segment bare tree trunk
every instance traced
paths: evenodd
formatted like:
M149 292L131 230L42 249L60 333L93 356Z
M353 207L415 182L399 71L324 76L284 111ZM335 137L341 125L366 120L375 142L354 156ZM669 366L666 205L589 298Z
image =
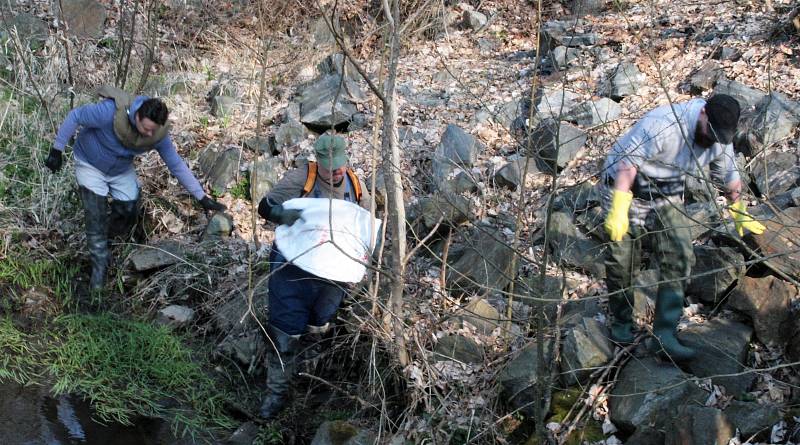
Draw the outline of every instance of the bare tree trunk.
M385 12L390 29L388 73L384 90L382 138L383 166L386 181L388 226L392 233L391 252L391 281L389 304L392 320L392 331L394 332L400 364L405 367L410 361L404 335L403 322L404 279L406 251L406 220L400 168L400 152L396 128L397 114L395 91L400 44L400 35L397 21L399 17L399 0L394 0L390 11L387 0L383 2Z

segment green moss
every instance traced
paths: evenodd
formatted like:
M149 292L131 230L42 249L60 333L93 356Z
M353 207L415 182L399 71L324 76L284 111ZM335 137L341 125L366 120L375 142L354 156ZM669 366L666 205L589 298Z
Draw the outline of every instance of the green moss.
M249 175L245 175L242 179L230 189L230 193L232 197L236 198L250 200L250 184Z
M553 393L551 404L551 410L553 414L549 419L549 422L561 422L566 416L578 400L582 391L578 388L571 388L566 390Z

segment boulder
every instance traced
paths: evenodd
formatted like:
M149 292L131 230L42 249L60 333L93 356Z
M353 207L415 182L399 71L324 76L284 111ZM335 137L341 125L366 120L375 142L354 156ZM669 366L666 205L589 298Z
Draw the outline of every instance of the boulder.
M231 234L234 228L233 218L228 214L221 212L215 212L213 216L210 219L202 235L202 240L206 241L209 240L218 240L230 237Z
M759 142L765 147L767 147L790 136L800 121L800 103L789 99L786 95L774 91L767 95L763 96L756 107L752 128Z
M423 223L428 229L432 229L441 220L441 227L456 227L469 221L470 217L470 204L468 199L459 195L447 193L438 193L434 195L419 199L420 215Z
M638 68L634 63L624 62L617 65L609 74L600 86L598 93L601 96L608 97L618 102L625 97L636 94L637 90L644 85L646 77Z
M536 157L538 166L541 171L554 174L565 168L570 161L582 156L587 138L586 132L566 122L558 122L550 117L539 123L526 145L525 149L531 148L531 155Z
M447 181L443 188L456 194L469 193L476 193L479 189L476 180L471 174L461 171L455 175L455 177L451 180Z
M338 420L334 421L326 421L320 425L310 445L371 445L375 443L376 437L372 432L358 428L348 422Z
M201 169L205 174L207 183L212 192L218 195L223 195L227 190L228 186L236 177L239 167L240 154L238 148L230 148L224 151L220 152L215 151L212 147L208 147L201 155L199 161Z
M728 444L736 434L736 428L728 420L722 411L712 407L698 406L682 406L677 411L677 416L672 423L672 428L666 429L665 445L677 445Z
M797 248L797 240L800 240L800 228L796 227L800 219L800 207L791 207L768 220L761 221L767 228L763 235L750 234L745 237L745 242L755 251L766 258L764 265L778 272L786 274L796 280L800 280L800 253Z
M587 32L577 32L576 27L576 22L573 20L561 21L551 20L544 23L541 30L540 39L540 53L545 54L551 50L559 46L574 47L586 47L595 45L598 41L598 34Z
M605 277L605 264L597 258L603 258L605 247L599 242L589 238L580 231L573 221L570 215L561 211L552 213L548 235L549 247L553 255L553 260L558 263L573 267L591 274L595 278L600 279Z
M716 305L722 302L730 287L739 279L745 275L744 256L735 249L727 247L718 247L694 245L695 264L692 269L690 279L686 289L686 294L697 297L702 302L711 305Z
M477 298L472 300L469 304L462 309L458 311L458 318L463 322L468 323L477 328L478 332L484 335L490 335L494 329L501 327L502 319L498 310L484 299Z
M485 146L479 141L471 135L467 133L458 126L450 124L446 128L441 138L440 142L435 149L432 168L433 172L433 177L438 188L447 190L445 186L452 173L458 168L471 168L476 162L479 154L484 150Z
M468 240L461 256L451 264L447 271L447 286L456 293L461 293L481 295L501 291L516 277L516 270L511 271L512 250L499 230L493 228L481 227L473 232L472 239Z
M668 426L680 406L692 404L703 405L707 397L706 393L695 384L689 380L689 376L674 365L659 361L651 356L628 361L623 368L609 397L609 412L612 423L623 431L631 432L640 427L658 428Z
M719 222L719 214L716 203L711 202L700 202L690 204L685 206L686 214L691 222L690 231L693 239L697 239L707 232Z
M226 335L220 343L216 347L214 353L220 355L231 358L247 369L251 369L255 366L258 366L258 358L262 356L268 347L263 334L259 328L246 331L238 331Z
M497 171L494 177L495 182L498 186L508 188L515 191L521 184L521 179L522 175L525 170L527 161L527 172L530 174L538 171L535 159L513 155L515 156L510 157L507 163Z
M138 272L142 272L160 268L175 264L182 260L184 253L183 248L176 242L170 241L160 243L141 247L134 251L129 257L133 269Z
M604 0L567 0L564 5L571 11L573 15L580 17L586 15L595 14L601 12L605 7L608 1Z
M576 48L572 48L564 46L558 46L549 53L550 62L556 70L564 70L568 68L570 64L581 56L581 51Z
M495 114L494 118L497 123L507 128L513 132L516 127L523 129L526 127L525 122L529 115L530 107L530 100L523 98L521 99L513 99L499 106L499 111Z
M282 123L275 132L275 147L278 152L282 152L286 149L297 145L301 142L306 139L308 135L308 131L304 125L298 121L294 120L289 120L289 121Z
M698 95L713 88L719 78L724 75L722 67L716 60L706 60L696 71L691 74L689 81L689 89L691 94Z
M600 198L599 191L595 185L589 181L584 181L572 186L563 188L558 190L553 203L553 211L563 211L569 214L578 214L583 213L593 206L600 204Z
M750 327L741 323L731 320L716 318L702 323L692 324L677 334L679 339L685 345L695 349L697 356L686 364L687 371L698 377L712 377L713 384L725 387L727 394L738 396L748 391L755 378L755 373L725 377L713 377L741 373L744 369L744 365L747 361L748 350L753 331Z
M701 202L699 203L706 203L715 199L717 195L716 185L714 185L710 178L711 178L710 173L708 168L704 168L702 173L697 175L686 175L684 194L686 204Z
M566 121L572 122L583 127L592 127L606 124L615 120L621 116L622 112L621 106L616 102L608 98L600 98L602 99L580 103L565 116Z
M220 118L230 116L236 108L237 104L236 99L230 96L215 96L211 98L210 106L211 108L210 112L212 116Z
M531 342L524 347L514 358L509 361L498 374L496 380L502 389L502 395L513 410L519 409L525 416L532 417L534 413L534 404L540 400L536 398L535 386L539 379L537 373L539 360L537 343ZM550 342L546 342L543 346L544 352L544 364L546 376L549 380L549 361L552 347Z
M535 119L540 120L550 118L557 120L563 119L563 117L572 113L579 104L581 100L581 95L572 91L562 88L544 87L537 91L536 98L536 102ZM523 117L527 119L528 115Z
M98 39L102 37L104 24L107 16L107 12L104 6L95 0L61 0L55 3L55 10L56 16L60 18L68 24L68 34L81 38Z
M743 277L730 295L727 302L729 307L746 315L752 320L758 339L765 344L782 347L786 345L790 333L791 311L791 301L798 291L790 284L772 276L761 278Z
M713 90L713 94L726 94L731 96L738 101L743 112L746 112L754 108L761 100L765 94L764 92L747 86L739 82L723 78L719 78Z
M319 72L324 75L334 74L335 75L344 75L349 78L356 81L362 79L355 66L349 59L345 61L346 57L341 53L327 55L317 66Z
M346 76L343 82L341 75L335 74L323 76L304 89L297 100L300 106L300 122L314 129L322 130L341 126L349 123L358 111L355 104L367 100L366 95L356 83Z
M251 187L250 193L253 202L259 202L278 182L281 178L280 174L282 167L282 161L278 158L268 158L262 160L256 161L251 164L249 168L249 175Z
M257 136L245 140L243 144L245 148L252 151L256 153L264 154L269 156L276 152L276 142L274 136L263 137Z
M159 324L172 326L173 327L181 327L190 323L194 318L195 313L194 310L185 306L177 305L170 305L158 311L157 321Z
M740 437L749 438L760 433L768 432L774 424L780 421L782 417L780 411L777 406L771 405L764 405L753 402L747 402L736 400L732 400L730 404L724 411L725 414L730 423L740 431Z
M47 23L33 14L23 12L14 15L8 19L0 31L0 40L8 39L10 35L8 30L15 29L18 36L23 45L27 42L30 49L35 51L43 47L45 44L49 35L49 28ZM8 11L5 16L8 17Z
M741 58L741 53L737 49L729 47L724 46L720 46L713 52L711 57L716 60L731 61L735 61Z
M461 335L448 335L438 340L434 348L432 357L434 362L450 360L462 363L467 363L471 364L484 362L484 352L481 346L472 339Z
M488 19L485 14L482 13L471 8L470 8L463 11L462 19L462 23L464 28L474 30L478 30L485 26L488 22Z
M584 317L578 325L567 331L564 341L561 359L561 374L564 385L573 386L580 383L585 383L590 376L597 368L606 365L613 357L613 350L608 340L608 329L594 318Z

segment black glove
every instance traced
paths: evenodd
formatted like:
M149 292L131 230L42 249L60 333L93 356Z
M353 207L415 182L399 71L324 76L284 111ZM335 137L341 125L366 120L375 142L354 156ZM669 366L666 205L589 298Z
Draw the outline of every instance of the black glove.
M269 215L267 219L280 225L284 225L292 226L298 219L302 219L302 211L295 209L287 209L280 205L271 207Z
M202 207L206 210L213 211L222 211L226 209L226 206L210 198L209 196L205 195L199 202Z
M45 166L50 169L52 173L58 172L61 168L63 164L62 152L52 147L47 158L45 161Z

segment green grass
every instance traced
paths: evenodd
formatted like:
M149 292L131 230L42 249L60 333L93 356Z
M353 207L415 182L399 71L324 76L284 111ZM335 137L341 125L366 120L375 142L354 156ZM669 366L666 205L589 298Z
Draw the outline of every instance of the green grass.
M31 337L21 332L15 327L9 318L0 319L0 380L6 381L10 380L20 384L25 384L30 382L37 378L37 369L40 368L40 364L33 349L34 341Z
M58 260L48 259L32 259L16 254L13 258L7 258L0 262L0 284L11 285L12 295L15 288L26 290L35 287L51 290L57 303L64 309L74 304L75 277L81 272L79 266L69 259Z
M249 175L245 175L238 183L231 187L229 191L232 197L241 199L250 200L250 186Z
M56 331L63 332L62 341L53 345L47 354L49 358L48 371L56 379L52 389L56 394L75 393L84 395L90 399L99 419L128 424L138 415L172 419L174 430L180 434L193 434L201 429L230 428L234 424L223 412L222 407L225 395L215 388L215 384L193 360L190 350L167 328L146 323L122 320L109 315L70 315L57 319L55 325ZM170 401L178 408L167 408L165 401Z

